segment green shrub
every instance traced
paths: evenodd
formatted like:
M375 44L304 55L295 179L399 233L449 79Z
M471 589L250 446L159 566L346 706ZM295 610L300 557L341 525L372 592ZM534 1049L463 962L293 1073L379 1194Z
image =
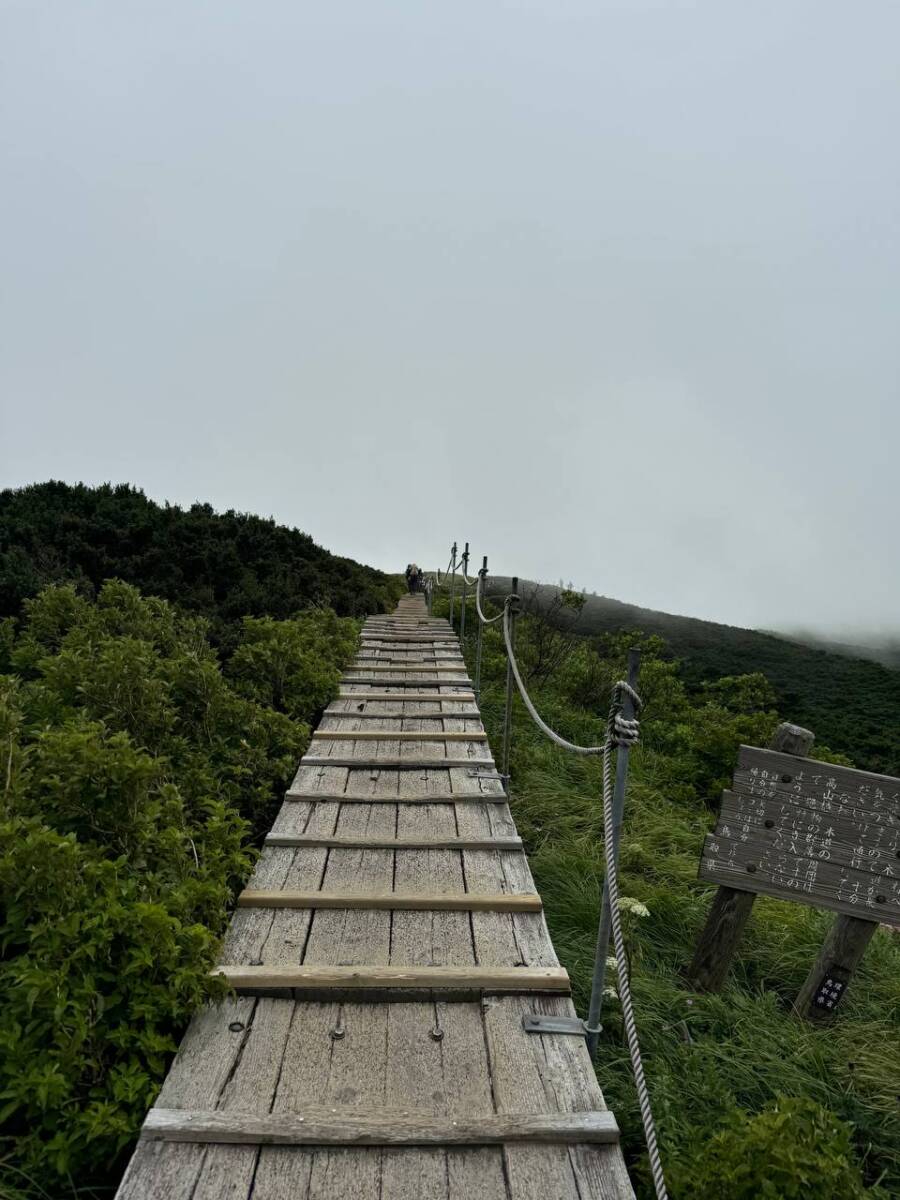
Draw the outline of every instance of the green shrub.
M68 1176L86 1185L106 1183L136 1134L186 1022L199 1003L223 990L209 975L235 890L248 873L253 857L251 838L268 827L308 739L310 720L335 691L338 667L352 646L357 624L322 611L290 621L249 622L229 680L208 641L205 622L114 580L91 603L70 585L50 587L26 603L22 629L5 635L5 664L16 672L0 678L0 1176L54 1195L66 1193ZM284 661L277 699L273 682Z
M874 1200L878 1194L887 1199L883 1191L865 1187L860 1172L852 1160L852 1130L825 1108L808 1099L781 1097L755 1116L739 1111L732 1113L726 1127L705 1142L687 1164L672 1163L668 1174L673 1196L713 1196L720 1200Z

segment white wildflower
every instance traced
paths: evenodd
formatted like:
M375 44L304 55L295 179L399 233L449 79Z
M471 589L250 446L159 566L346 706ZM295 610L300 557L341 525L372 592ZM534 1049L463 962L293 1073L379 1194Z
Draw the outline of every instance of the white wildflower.
M607 970L618 971L618 966L617 959L613 956L611 956L606 958L606 966Z
M618 1000L619 998L616 988L609 986L603 988L603 998L610 1000Z
M646 917L650 915L649 910L644 904L635 898L627 897L621 897L619 903L620 910L629 913L640 918Z

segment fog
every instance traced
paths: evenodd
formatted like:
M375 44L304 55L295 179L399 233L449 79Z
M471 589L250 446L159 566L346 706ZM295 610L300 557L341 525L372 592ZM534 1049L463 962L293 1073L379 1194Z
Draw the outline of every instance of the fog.
M480 3L61 3L7 1L0 6L0 379L2 484L12 487L43 479L132 482L159 499L254 511L303 528L327 548L394 571L410 560L444 566L454 536L499 573L566 581L637 604L741 625L822 630L897 630L898 396L900 9L893 3L584 2Z

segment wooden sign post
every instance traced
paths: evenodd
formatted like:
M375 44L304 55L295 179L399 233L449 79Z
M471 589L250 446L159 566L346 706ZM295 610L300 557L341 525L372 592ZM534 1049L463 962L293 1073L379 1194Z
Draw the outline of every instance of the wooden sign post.
M791 726L780 726L768 750L741 746L732 790L725 792L715 831L706 837L698 877L721 884L688 974L697 990L715 990L721 986L757 893L835 910L840 914L794 1007L805 1018L826 1022L834 1013L878 923L900 926L900 780L807 759L814 735ZM785 751L793 738L794 751Z

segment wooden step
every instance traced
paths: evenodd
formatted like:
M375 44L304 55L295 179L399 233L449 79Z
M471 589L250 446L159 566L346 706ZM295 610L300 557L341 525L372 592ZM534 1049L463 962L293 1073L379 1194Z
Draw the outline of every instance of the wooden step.
M334 757L307 755L301 761L302 767L339 767L360 770L390 770L394 771L467 768L474 769L496 769L492 759L449 758L439 759L412 759L390 758L364 760L352 757Z
M151 1108L140 1133L145 1140L207 1144L303 1146L487 1146L508 1144L558 1144L607 1143L618 1141L619 1132L613 1113L602 1110L571 1113L505 1114L434 1116L417 1111L366 1110L338 1105L305 1105L300 1111L255 1114L237 1109L198 1110Z
M393 892L373 892L369 893L246 889L237 896L238 908L340 909L426 911L517 912L538 912L543 909L539 894L486 893L428 894Z
M313 734L313 740L319 739L369 741L488 741L486 732L452 731L425 732L421 731L387 730L335 730L318 728ZM347 714L348 718L353 718L354 714Z
M468 803L506 803L509 797L503 792L441 793L425 792L392 796L350 793L302 792L288 791L285 795L285 800L291 802L312 801L384 805L389 804L445 804Z
M519 837L499 838L438 837L430 838L377 838L372 835L319 837L314 835L286 835L270 834L265 838L264 845L282 847L314 847L334 849L437 850L472 851L522 851L522 841Z
M406 967L379 965L335 966L325 965L281 966L221 965L210 973L223 976L228 984L239 992L264 989L365 991L401 989L503 993L511 992L570 992L568 973L561 967L424 966Z

